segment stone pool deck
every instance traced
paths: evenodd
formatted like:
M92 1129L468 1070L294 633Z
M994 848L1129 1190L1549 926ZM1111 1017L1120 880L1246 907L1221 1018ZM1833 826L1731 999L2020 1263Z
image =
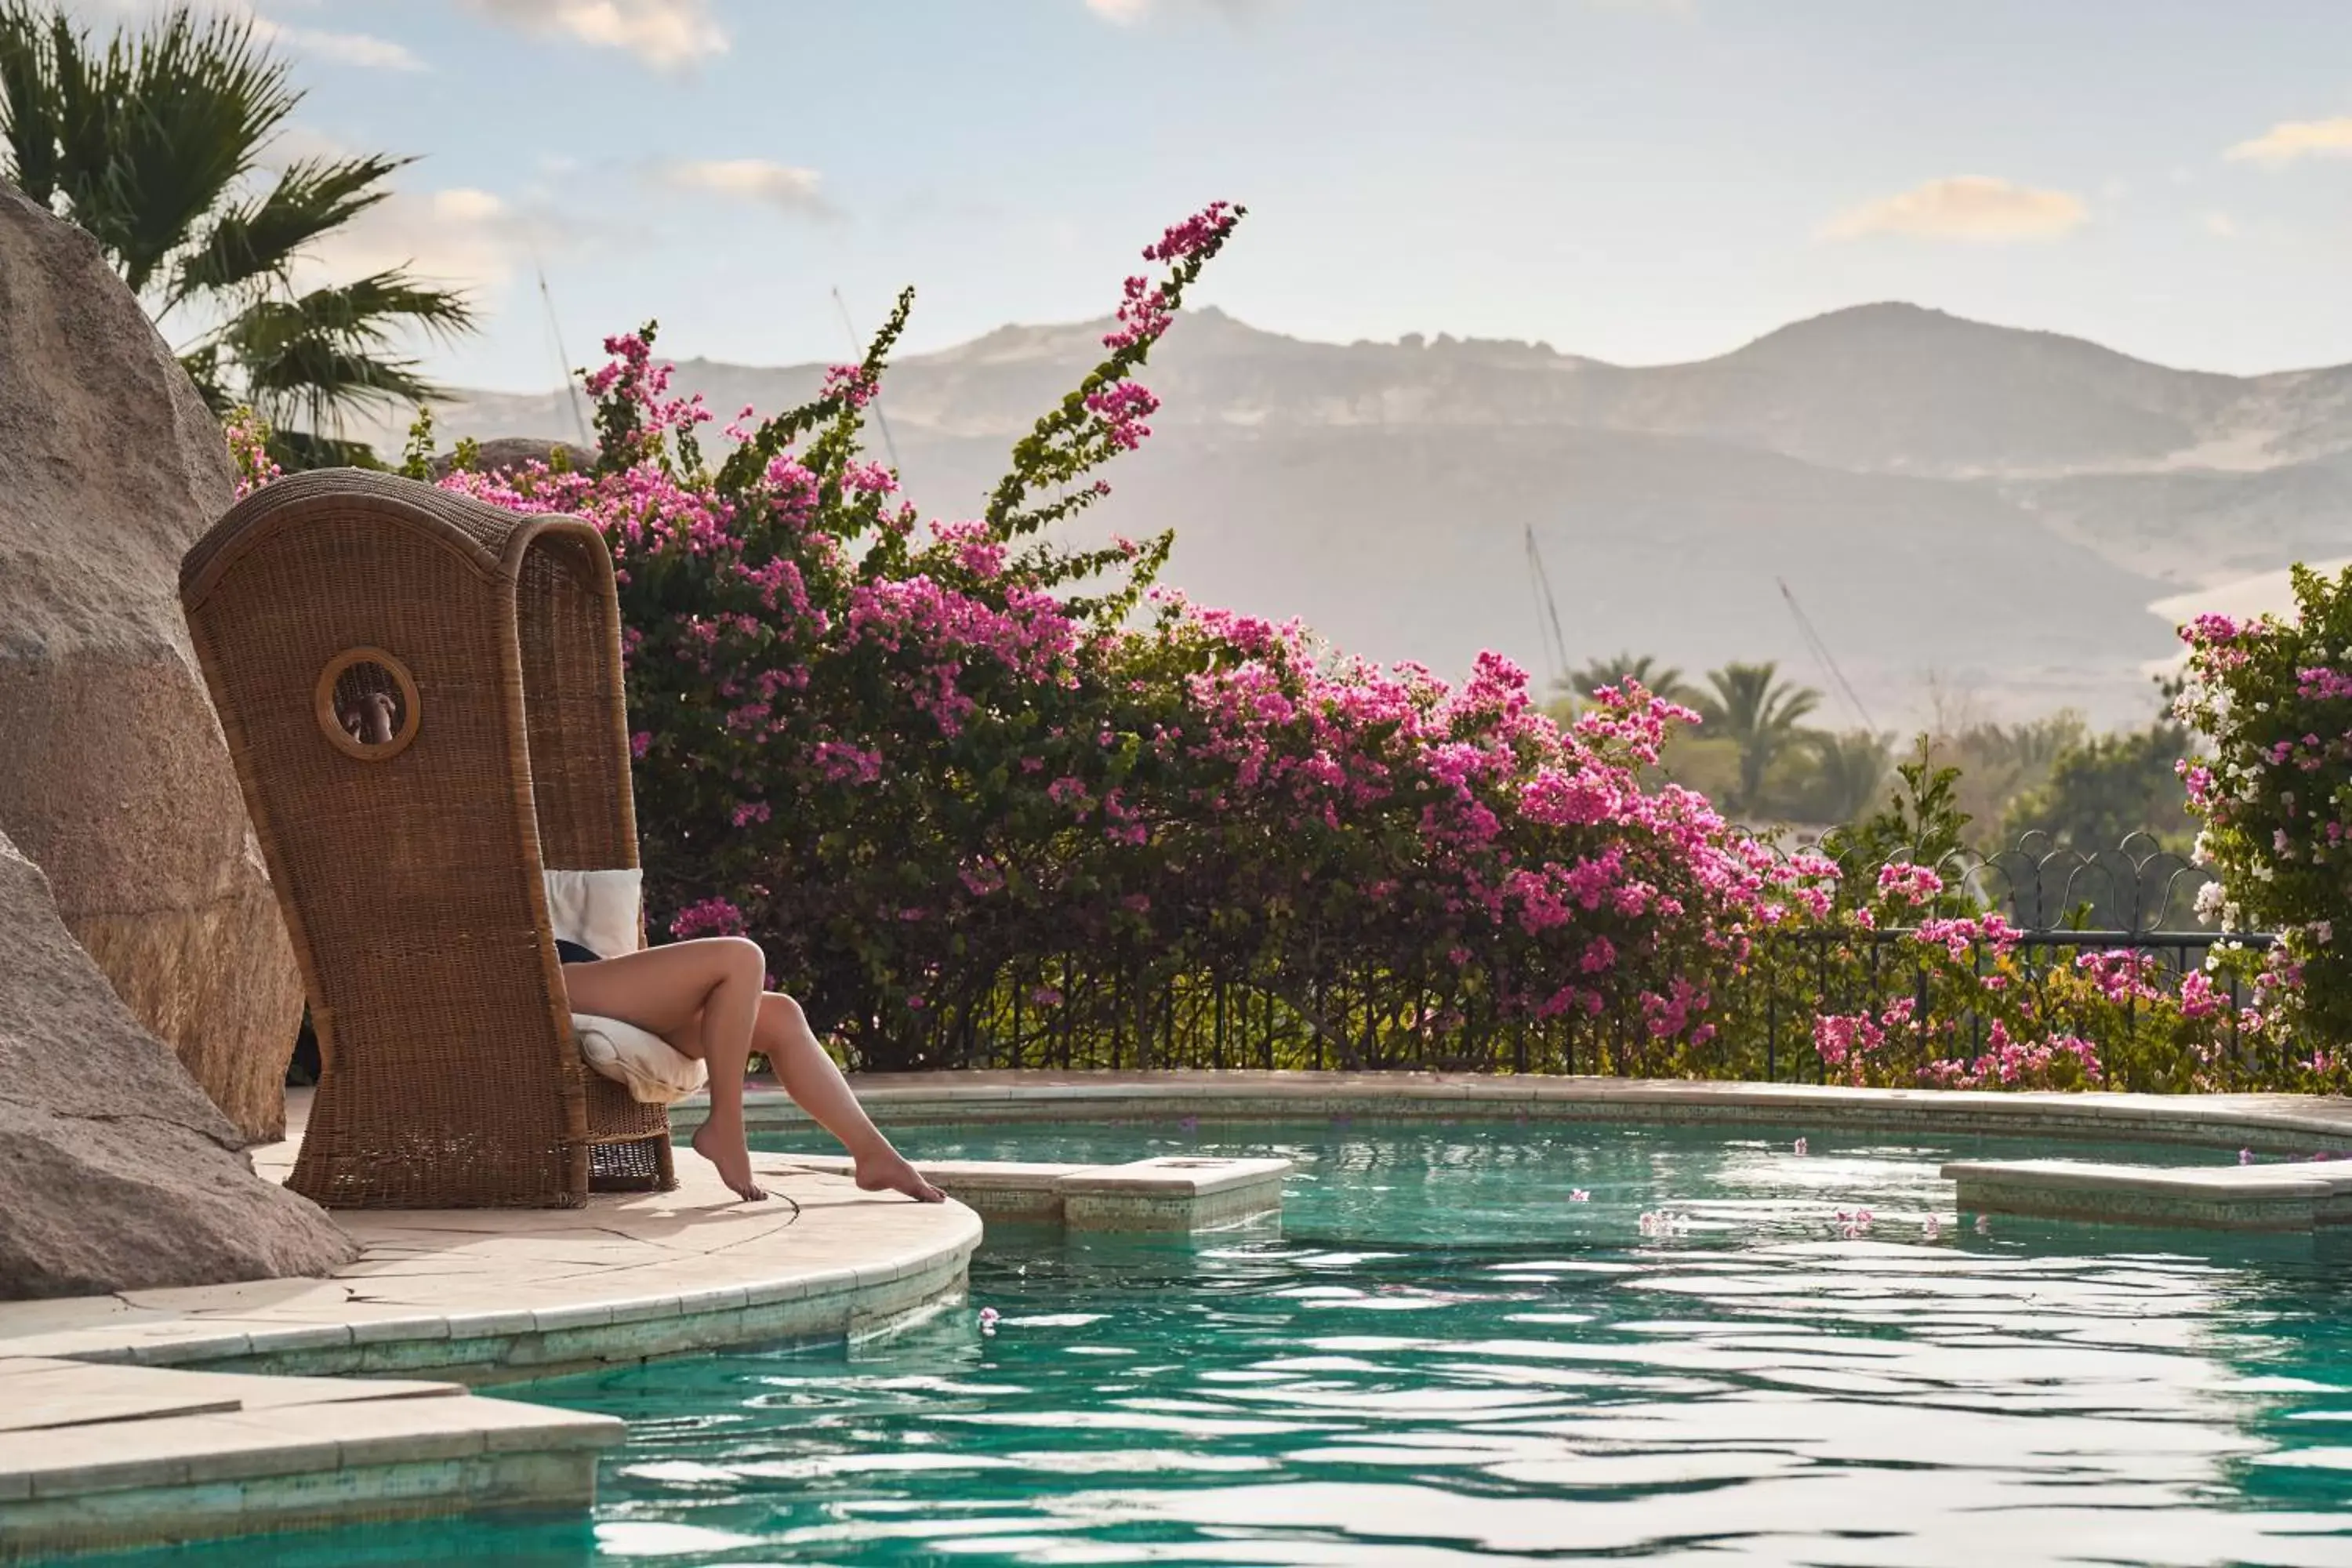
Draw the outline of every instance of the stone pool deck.
M575 1210L340 1211L335 1218L362 1244L361 1258L333 1276L0 1304L0 1562L69 1551L501 1507L581 1507L593 1499L596 1452L622 1436L619 1422L468 1394L469 1387L762 1342L835 1341L879 1331L961 1300L982 1222L969 1207L863 1194L848 1179L772 1155L756 1160L772 1199L741 1205L700 1161L686 1155L674 1193L597 1195ZM255 1151L257 1169L281 1177L290 1168L308 1098L292 1099L289 1142Z
M95 1550L489 1508L578 1508L593 1495L598 1454L624 1436L619 1420L471 1394L457 1383L245 1375L0 1356L0 1563Z

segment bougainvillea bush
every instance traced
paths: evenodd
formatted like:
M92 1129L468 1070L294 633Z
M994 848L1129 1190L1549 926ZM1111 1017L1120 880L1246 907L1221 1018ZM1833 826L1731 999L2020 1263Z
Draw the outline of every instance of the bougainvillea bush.
M2352 570L2331 580L2298 565L2292 577L2298 612L2291 621L2269 616L2243 623L2221 615L2204 615L2181 629L2189 650L2189 673L2176 701L2176 715L2200 733L2205 752L2180 764L2191 810L2203 823L2194 853L2220 879L2206 889L2200 910L2227 932L2269 931L2275 940L2265 953L2224 948L2220 962L2250 970L2267 1022L2277 1038L2305 1041L2302 1066L2316 1077L2342 1077L2341 1047L2352 1037L2352 955L2335 941L2338 928L2352 932Z
M1144 253L1158 273L1129 279L1100 363L1015 447L1007 475L974 517L925 522L861 447L862 424L911 301L904 297L862 363L835 368L813 403L761 422L739 416L723 458L705 454L709 411L671 393L649 329L608 342L612 361L591 376L602 447L592 472L450 473L441 483L508 508L572 511L603 526L621 576L637 802L651 903L674 936L746 932L860 1066L895 1068L953 1061L1279 1060L1283 1065L1468 1058L1674 1071L1713 1040L1712 1004L1759 922L1811 900L1826 864L1782 862L1686 790L1643 790L1636 776L1684 711L1629 687L1564 731L1531 703L1523 672L1490 654L1463 684L1335 657L1298 629L1195 605L1152 586L1170 539L1077 549L1056 528L1107 493L1094 470L1147 437L1156 401L1133 377L1243 214L1220 203L1171 229Z
M1170 229L1144 253L1158 274L1128 279L1101 363L1014 447L1006 475L972 518L923 521L861 445L865 418L912 301L905 295L861 363L835 368L814 401L761 422L741 410L716 457L700 401L673 395L649 328L606 342L611 361L592 375L601 450L587 472L541 465L494 476L459 466L438 482L503 507L577 514L599 523L614 554L624 616L636 798L651 909L673 936L749 933L851 1063L869 1069L960 1065L1440 1066L1759 1077L1959 1085L2190 1087L2226 1072L2201 996L2094 965L2049 982L1932 872L1859 875L1822 854L1780 855L1685 788L1643 785L1670 731L1696 716L1627 681L1564 729L1533 706L1523 671L1490 653L1461 684L1338 656L1299 628L1198 605L1154 586L1171 539L1076 548L1059 528L1108 493L1096 470L1148 437L1156 400L1134 377L1243 213L1221 203ZM257 431L232 432L247 484L269 479ZM1885 946L1889 923L1925 919L1951 924ZM1886 975L1934 967L1929 994ZM413 447L408 472L425 477L428 429Z
M1855 1086L2204 1092L2260 1087L2305 1087L2304 1072L2270 1053L2263 1016L2227 984L2200 968L2180 969L2159 951L2053 944L2049 933L2022 931L1999 910L1986 910L1932 867L1896 861L1853 879L1828 916L1759 950L1744 978L1748 985L1777 985L1783 1008L1809 1022L1811 1078ZM1751 994L1727 1019L1726 1028L1753 1027L1759 1007Z
M1756 942L1719 1023L1734 1042L1779 1041L1767 1070L1854 1086L2179 1091L2315 1087L2309 1063L2285 1055L2242 970L2229 963L2206 971L2175 932L2136 942L2127 933L2047 929L2105 925L2104 905L2122 903L2144 920L2172 896L2163 868L2137 896L2104 874L2047 883L2044 869L2017 853L1989 861L1967 852L1955 768L1937 766L1927 752L1897 768L1898 784L1887 805L1868 819L1826 837L1821 847L1839 863L1827 912L1780 926ZM2074 910L2048 908L2059 896L2077 900ZM2126 865L2109 868L2128 879L2141 868Z

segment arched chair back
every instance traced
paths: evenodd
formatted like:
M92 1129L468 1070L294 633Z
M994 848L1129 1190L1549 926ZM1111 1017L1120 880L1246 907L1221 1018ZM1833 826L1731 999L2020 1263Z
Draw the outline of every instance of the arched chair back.
M286 477L240 501L184 558L181 597L306 982L323 1068L290 1186L325 1205L365 1207L555 1206L579 1204L592 1188L673 1185L667 1115L581 1066L551 931L543 870L632 868L638 864L612 559L593 525L564 516L516 514L415 481L338 468Z

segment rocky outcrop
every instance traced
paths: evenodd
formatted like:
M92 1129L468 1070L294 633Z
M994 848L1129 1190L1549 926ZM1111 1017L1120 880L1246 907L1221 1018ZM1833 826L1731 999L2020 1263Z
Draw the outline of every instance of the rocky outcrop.
M58 918L42 872L2 836L0 841L0 1299L88 1294L329 1272L356 1256L356 1246L312 1203L254 1173L240 1136L165 1047L140 1026Z
M560 452L562 462L571 471L584 472L593 468L598 457L594 450L567 442L535 437L506 437L480 442L467 464L471 471L486 474L505 474L525 468L535 462L554 466ZM434 458L430 466L434 479L445 478L456 466L455 452Z
M176 570L183 553L232 502L232 476L220 430L173 356L88 237L0 184L0 828L48 875L59 914L142 1024L176 1050L196 1080L248 1141L283 1131L283 1075L299 1025L303 987L179 607Z

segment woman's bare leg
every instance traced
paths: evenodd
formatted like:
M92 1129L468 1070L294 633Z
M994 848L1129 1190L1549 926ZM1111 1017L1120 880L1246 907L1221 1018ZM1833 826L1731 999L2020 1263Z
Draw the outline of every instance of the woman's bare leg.
M814 1034L799 1004L789 995L770 992L761 998L755 1040L779 1082L789 1095L854 1156L856 1184L866 1191L895 1190L922 1202L942 1202L945 1194L918 1173L866 1116L838 1068Z
M629 1022L668 1038L680 1049L708 1064L709 1114L691 1140L695 1151L715 1165L726 1184L748 1202L766 1197L752 1175L742 1115L743 1081L765 981L764 955L755 943L739 937L688 941L565 968L564 978L571 1010Z

